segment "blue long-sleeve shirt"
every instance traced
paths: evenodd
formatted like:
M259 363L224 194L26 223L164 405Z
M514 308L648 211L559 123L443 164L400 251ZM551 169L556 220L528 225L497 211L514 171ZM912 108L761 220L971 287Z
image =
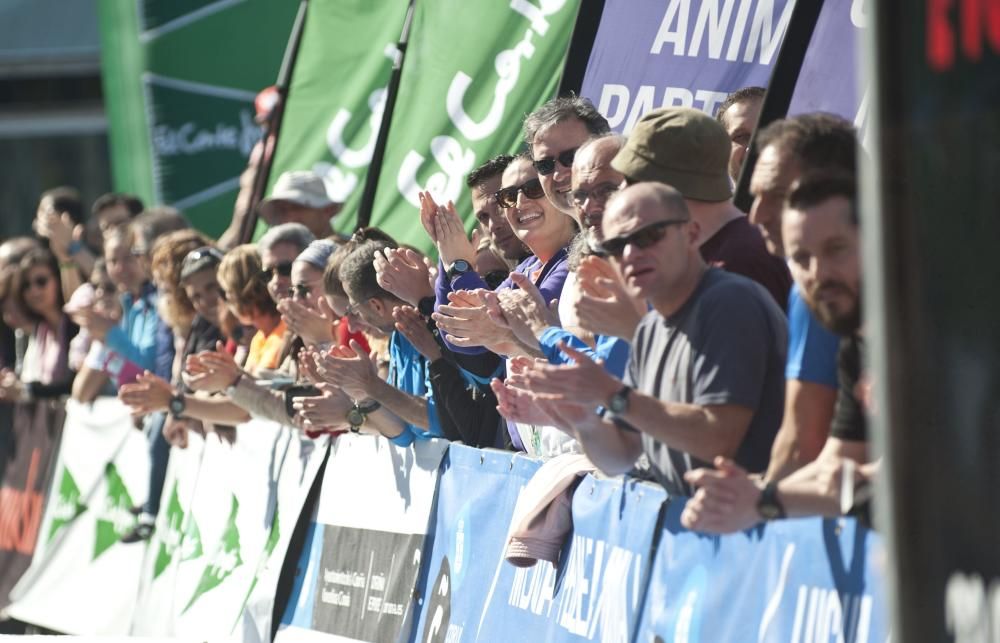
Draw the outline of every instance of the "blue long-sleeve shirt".
M623 378L630 351L630 343L618 337L595 335L595 348L592 348L570 332L560 327L548 327L539 338L539 347L550 363L557 365L567 363L571 361L558 347L559 342L564 342L572 348L589 356L594 359L598 358L604 360L604 369L619 379Z
M513 271L529 277L538 288L544 300L548 303L560 296L569 270L567 252L565 248L560 250L547 262L543 262L533 255L524 260ZM446 268L440 263L435 285L436 309L443 305L449 304L448 297L449 292L461 290L490 289L485 281L476 272L469 272L459 275L451 282L447 277ZM487 351L482 347L458 347L449 343L442 337L447 347L454 352L468 354L480 354ZM498 291L517 287L509 277L494 290ZM533 278L532 275L537 271L538 275Z
M135 297L130 293L126 293L121 297L123 316L120 323L109 330L104 344L111 350L145 370L155 371L157 364L157 335L161 322L156 309L157 293L152 284L148 282L143 286L140 297Z
M428 428L424 429L407 423L402 433L390 440L400 446L408 446L415 440L424 440L442 436L438 414L430 380L430 371L428 362L400 332L394 331L390 338L389 352L390 360L388 383L404 392L427 400Z

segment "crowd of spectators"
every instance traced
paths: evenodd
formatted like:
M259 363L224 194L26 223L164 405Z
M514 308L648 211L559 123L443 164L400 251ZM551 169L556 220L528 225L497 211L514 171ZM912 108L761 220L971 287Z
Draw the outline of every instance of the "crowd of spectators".
M523 120L525 152L491 158L466 177L474 212L463 213L423 192L412 224L424 228L436 252L430 257L375 228L362 228L346 239L330 227L344 206L328 198L322 179L308 170L284 173L257 210L270 229L253 244L214 243L172 208L149 208L130 194L108 194L95 201L88 214L74 189L59 187L40 196L33 235L0 244L0 401L23 403L70 397L87 404L102 395L118 395L150 438L150 497L134 510L141 520L125 541L142 541L151 535L171 446L186 448L191 431L238 441L240 425L257 416L298 428L312 436L345 432L375 433L403 446L435 437L546 458L582 452L602 471L657 480L671 495L690 496L682 521L692 529L725 533L789 515L865 513L867 483L879 470L867 448L866 415L871 392L863 361L856 175L857 142L852 125L829 114L809 114L778 120L756 134L759 156L749 180L754 199L749 215L734 206L733 193L758 116L764 90L750 87L730 95L715 118L688 108L661 108L645 114L627 138L614 134L590 101L574 96L552 99Z

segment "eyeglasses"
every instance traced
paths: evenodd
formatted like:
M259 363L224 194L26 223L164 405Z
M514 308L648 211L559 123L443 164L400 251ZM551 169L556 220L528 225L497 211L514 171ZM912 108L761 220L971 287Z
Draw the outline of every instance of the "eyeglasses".
M32 287L39 289L42 289L48 286L51 279L48 275L40 275L32 279L26 280L24 288L26 290Z
M686 224L690 219L670 219L651 224L630 234L605 240L601 245L603 252L612 257L620 258L628 245L633 245L640 249L645 249L654 245L665 237L668 226Z
M296 299L304 299L309 297L312 289L310 286L303 284L295 284L290 287L288 291L289 296Z
M544 195L544 191L539 180L536 178L528 181L519 186L512 186L503 188L496 192L495 196L500 207L507 208L511 208L516 206L519 192L523 192L526 198L533 199L541 199Z
M270 282L276 272L279 277L289 277L291 274L292 266L292 262L283 262L271 267L262 270L262 274L266 282Z
M619 185L613 183L607 182L599 185L591 190L577 190L572 193L573 202L578 208L583 208L588 200L603 203L613 194L619 190Z
M359 311L361 304L357 302L352 302L354 303L349 303L344 315L346 317L354 317L356 318L360 317Z
M545 158L533 161L532 163L536 170L541 175L546 176L554 172L556 168L556 161L565 168L571 168L576 152L578 148L573 148L562 152L554 158Z

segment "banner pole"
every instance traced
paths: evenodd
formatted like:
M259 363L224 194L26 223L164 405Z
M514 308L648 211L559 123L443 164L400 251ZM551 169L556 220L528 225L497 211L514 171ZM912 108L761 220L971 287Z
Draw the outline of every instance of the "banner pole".
M578 94L581 90L593 47L604 10L605 0L584 0L579 7L576 20L568 49L557 95L562 96L572 93Z
M255 170L252 192L246 206L239 232L239 243L250 243L257 221L257 206L262 199L268 183L273 162L273 151L276 151L286 104L290 93L290 86L297 60L308 8L308 0L300 0L299 6L279 72L276 85L279 98L267 121L263 138L263 147L260 162ZM268 154L268 141L273 135L274 143L272 154Z
M785 117L792 99L800 71L823 6L823 0L816 0L812 2L798 2L794 7L786 33L777 56L763 102L760 115L748 148L742 171L735 190L734 203L745 212L749 212L753 200L749 192L749 183L757 158L757 133L772 121Z
M415 0L409 0L407 11L397 45L397 49L390 78L387 86L386 101L371 161L366 174L364 188L358 208L356 230L369 225L378 181L385 154L386 144L399 88L402 68L404 60L414 13Z

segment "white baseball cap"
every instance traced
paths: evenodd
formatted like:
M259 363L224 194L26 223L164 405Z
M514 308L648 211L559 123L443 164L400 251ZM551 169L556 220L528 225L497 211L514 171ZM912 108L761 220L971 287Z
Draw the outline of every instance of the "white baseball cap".
M292 202L310 208L323 208L338 202L329 198L322 178L313 172L308 170L286 172L280 175L269 197L265 198L260 204L261 212L266 215L266 211L273 202L280 201Z

